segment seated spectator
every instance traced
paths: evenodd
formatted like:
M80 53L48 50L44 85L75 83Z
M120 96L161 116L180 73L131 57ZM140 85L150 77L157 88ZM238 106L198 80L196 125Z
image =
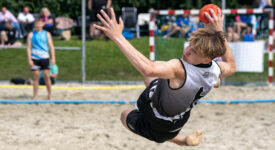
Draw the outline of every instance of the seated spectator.
M51 15L51 13L48 8L42 8L40 14L40 19L42 20L44 24L43 29L46 30L52 34L53 34L54 30L54 19Z
M238 33L236 34L241 35L242 29L242 28L246 28L248 26L246 25L250 25L253 24L255 29L254 29L255 31L254 32L256 32L255 20L255 16L251 15L238 15L235 17L234 30ZM253 33L255 34L257 33Z
M58 74L59 70L58 72L58 67L55 63L54 67L50 62L50 78L52 85L56 83L56 81ZM11 83L16 84L26 84L33 85L33 80L31 79L25 80L27 79L19 78L12 78L10 81ZM40 75L39 84L41 85L45 85L45 83L43 75L43 71L40 71Z
M0 14L0 31L3 30L5 30L5 25L6 27L5 23L9 21L10 22L11 22L12 27L15 28L18 34L19 35L15 37L19 37L21 38L23 37L20 26L18 22L12 13L8 10L7 9L5 6L2 6Z
M23 44L19 42L16 42L16 31L12 26L11 22L9 21L5 23L5 30L2 30L1 33L1 41L0 46L5 46L3 45L12 46L20 46Z
M22 32L24 40L26 40L26 38L28 34L28 32L32 31L32 30L34 26L34 20L35 20L33 15L29 12L29 7L25 6L23 10L24 11L19 13L17 18L19 23L22 30Z
M251 42L254 41L254 37L252 33L252 30L250 26L248 26L247 25L246 30L243 34L243 41Z
M227 35L227 41L230 42L235 42L240 40L240 36L235 32L231 26L227 27L227 31L226 29Z
M164 36L163 37L163 38L167 38L173 35L179 31L181 32L181 35L183 35L189 31L190 30L189 21L188 15L185 14L177 18L173 24L172 23L172 27L169 33Z
M53 66L51 62L50 64L50 77L51 83L53 86L56 82L56 80L58 75L59 69L58 71L58 66L56 64L54 65ZM41 85L45 85L44 77L43 72L44 71L40 71L40 75L39 84Z

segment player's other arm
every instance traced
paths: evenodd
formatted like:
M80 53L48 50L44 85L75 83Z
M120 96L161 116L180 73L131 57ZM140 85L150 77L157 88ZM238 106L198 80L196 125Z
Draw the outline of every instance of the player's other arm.
M176 59L171 60L167 62L159 61L151 61L141 53L137 50L126 40L122 34L123 26L123 22L121 18L120 17L119 23L117 23L115 15L113 8L111 10L111 17L108 16L105 12L101 10L101 12L102 16L98 15L98 17L103 24L103 26L101 26L95 25L95 27L105 32L105 33L109 38L113 40L123 53L135 68L145 77L158 77L168 79L172 79L179 75L180 74L177 68L181 65L180 61Z
M223 61L219 62L218 63L219 67L220 65L221 71L222 72L220 76L221 78L226 77L232 75L236 72L236 66L234 57L232 52L227 41L226 40L225 38L226 53L225 54L222 58Z
M218 63L221 69L222 74L221 72L220 78L232 75L233 74L236 72L236 67L234 57L232 52L226 39L224 38L225 45L226 51L223 57L222 56L223 61ZM206 29L207 28L208 28L212 30L221 31L222 33L223 29L223 23L224 15L222 14L220 9L218 9L218 14L216 15L214 11L211 9L210 8L211 17L209 13L205 13L205 15L209 21L209 23L208 24L204 24Z
M32 32L30 33L29 34L27 38L27 53L28 63L31 68L33 65L34 65L32 60L31 53L32 43L31 38L32 40L32 34L33 36Z
M55 49L53 43L52 37L50 33L48 32L47 31L48 43L50 49L51 59L52 66L53 64L54 66L56 62L55 53Z

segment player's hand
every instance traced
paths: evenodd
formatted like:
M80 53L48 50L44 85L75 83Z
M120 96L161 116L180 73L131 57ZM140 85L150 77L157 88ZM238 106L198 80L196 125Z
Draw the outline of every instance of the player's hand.
M31 68L35 65L34 64L33 60L29 60L28 63L30 68Z
M50 61L53 66L55 65L56 61L56 60L52 58Z
M214 11L212 11L214 10L210 8L210 11L211 15L210 15L206 12L204 12L205 16L209 21L209 23L208 24L204 24L204 27L207 28L217 31L223 31L223 23L224 15L222 14L220 9L218 9L218 15L216 15Z
M97 14L97 16L103 25L104 26L95 25L96 28L104 32L109 38L113 40L117 37L118 37L122 36L122 32L124 25L124 24L121 18L119 19L119 23L117 22L115 14L113 8L111 8L111 17L109 17L103 10L99 11L101 12L101 16L100 14Z

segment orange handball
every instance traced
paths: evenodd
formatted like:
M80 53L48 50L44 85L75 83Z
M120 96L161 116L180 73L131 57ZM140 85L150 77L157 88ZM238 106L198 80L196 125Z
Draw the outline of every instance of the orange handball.
M212 16L212 14L210 12L210 8L213 9L213 10L217 16L218 14L218 9L222 10L216 5L214 4L208 4L204 6L200 9L199 16L200 20L205 23L209 23L209 21L205 15L204 12L206 12ZM222 11L221 12L222 14Z

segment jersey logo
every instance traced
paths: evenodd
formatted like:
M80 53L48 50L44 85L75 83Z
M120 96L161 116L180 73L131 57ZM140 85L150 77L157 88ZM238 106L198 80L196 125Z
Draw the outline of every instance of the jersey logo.
M208 78L209 74L209 72L205 72L202 76L205 78Z

